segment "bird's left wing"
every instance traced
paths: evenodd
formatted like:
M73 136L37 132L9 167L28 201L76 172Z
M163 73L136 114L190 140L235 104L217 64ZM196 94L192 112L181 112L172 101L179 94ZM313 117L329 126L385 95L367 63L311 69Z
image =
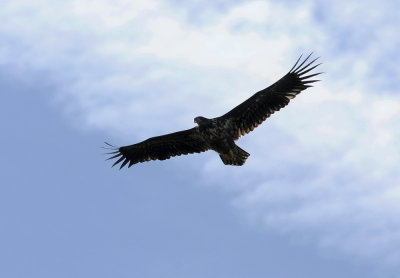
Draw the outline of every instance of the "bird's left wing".
M210 148L208 145L202 138L199 133L197 128L190 129L160 136L150 138L142 142L127 146L119 147L116 151L108 154L112 154L114 155L108 159L119 159L112 165L114 166L121 162L122 162L120 168L122 168L129 163L128 167L130 167L134 164L151 160L163 160L168 159L171 157L193 153L198 153L206 151Z
M309 84L320 80L312 80L308 79L321 73L317 73L306 75L308 73L320 64L314 65L313 64L318 58L306 64L305 64L311 55L311 54L298 65L301 58L301 56L289 72L279 80L269 87L258 92L248 99L218 119L230 122L230 126L235 130L232 130L232 136L236 139L245 134L250 132L272 114L288 104L290 100L302 91L309 87L313 87Z

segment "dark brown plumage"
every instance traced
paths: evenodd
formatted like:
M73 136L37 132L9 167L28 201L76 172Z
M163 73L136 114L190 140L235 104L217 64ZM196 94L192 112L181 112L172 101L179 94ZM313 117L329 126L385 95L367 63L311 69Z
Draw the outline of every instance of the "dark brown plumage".
M269 87L258 92L248 99L227 113L220 117L209 119L202 117L197 117L193 120L199 125L194 128L165 135L150 138L142 142L124 147L116 148L109 159L119 159L112 165L114 166L122 162L120 169L128 164L128 168L137 163L152 160L164 160L174 156L184 155L192 153L200 153L211 149L217 152L220 156L224 164L231 165L243 165L250 154L238 147L235 143L240 137L248 133L260 124L276 111L278 111L289 103L291 99L304 90L312 86L310 84L320 80L309 80L313 77L322 73L317 73L305 75L321 64L313 64L318 58L306 63L311 54L299 64L301 56L289 72L279 80ZM105 143L112 147L112 145Z

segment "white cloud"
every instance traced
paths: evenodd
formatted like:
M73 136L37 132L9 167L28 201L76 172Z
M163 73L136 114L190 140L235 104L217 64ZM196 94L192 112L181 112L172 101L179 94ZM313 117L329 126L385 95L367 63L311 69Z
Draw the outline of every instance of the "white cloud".
M133 1L121 0L117 1L99 0L75 0L72 4L73 13L80 19L90 24L99 28L108 28L113 29L127 24L131 21L147 12L153 11L159 7L159 1L154 0L140 1Z
M287 107L238 143L252 155L244 167L236 168L223 166L217 155L204 165L205 182L212 182L236 191L238 196L234 203L253 219L292 235L309 235L309 241L324 247L363 257L391 262L399 259L400 237L400 189L398 167L400 160L400 97L392 92L398 88L381 86L399 80L399 70L392 65L399 59L397 55L399 20L393 16L394 6L370 0L365 7L348 1L332 6L305 1L288 9L287 5L264 1L245 2L218 14L214 13L211 21L200 24L188 24L184 8L175 14L172 6L160 1L91 1L53 2L44 0L33 3L26 1L8 1L0 12L0 16L6 19L0 27L0 36L6 41L0 49L0 65L16 75L42 71L59 86L55 95L68 107L71 119L78 118L89 127L107 130L122 137L142 139L156 134L191 127L194 115L217 116L281 76L289 69L299 53L312 50L323 57L324 81L299 96Z

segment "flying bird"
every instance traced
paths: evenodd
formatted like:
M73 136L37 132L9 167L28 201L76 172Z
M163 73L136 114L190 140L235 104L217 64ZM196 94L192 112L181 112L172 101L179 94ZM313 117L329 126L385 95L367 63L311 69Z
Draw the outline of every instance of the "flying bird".
M112 155L109 159L117 159L112 167L122 162L120 169L127 165L130 167L134 164L152 160L165 160L175 156L204 152L208 150L213 150L218 153L222 161L226 165L234 165L239 166L243 165L250 154L235 144L240 137L250 132L268 118L270 115L284 107L289 103L291 99L304 90L312 86L311 84L321 80L309 80L313 77L322 73L322 72L305 75L321 64L313 64L318 58L306 63L310 57L312 53L300 62L302 55L297 61L290 71L279 80L270 86L256 93L248 99L222 116L210 119L200 116L193 119L197 126L190 129L151 138L139 143L127 146L117 148L107 143L115 152L107 153Z

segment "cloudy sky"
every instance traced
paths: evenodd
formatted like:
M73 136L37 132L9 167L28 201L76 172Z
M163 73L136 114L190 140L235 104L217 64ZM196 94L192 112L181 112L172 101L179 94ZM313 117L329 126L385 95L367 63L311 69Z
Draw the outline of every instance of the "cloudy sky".
M241 1L225 0L203 1L164 0L130 1L125 0L5 1L0 12L0 75L2 144L0 202L0 277L332 277L400 277L400 95L397 84L400 79L400 5L394 0L343 1ZM312 52L321 59L322 81L300 95L261 126L237 143L251 155L243 167L226 167L213 152L136 165L128 170L118 171L105 161L100 147L105 140L117 145L131 144L149 137L192 127L194 116L214 117L220 115L285 74L300 55Z

